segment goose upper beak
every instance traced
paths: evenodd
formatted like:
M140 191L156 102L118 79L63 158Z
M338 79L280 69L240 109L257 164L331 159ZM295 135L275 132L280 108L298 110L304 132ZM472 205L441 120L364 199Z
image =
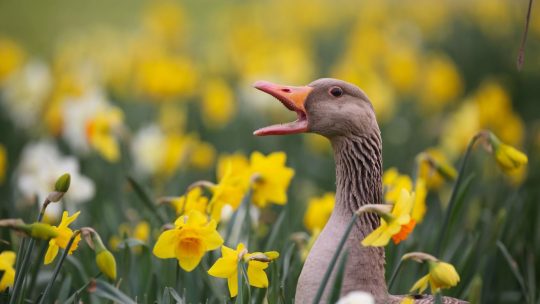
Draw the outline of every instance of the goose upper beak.
M308 120L305 108L305 101L313 88L308 86L287 86L275 84L265 81L257 81L254 85L254 87L273 96L281 102L288 109L297 113L297 120L288 123L278 124L261 128L255 131L254 135L260 136L271 135L280 135L302 133L308 131Z

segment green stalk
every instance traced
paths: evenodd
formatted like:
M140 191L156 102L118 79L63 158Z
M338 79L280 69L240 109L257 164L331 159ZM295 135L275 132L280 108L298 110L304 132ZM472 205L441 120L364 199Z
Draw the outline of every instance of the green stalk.
M474 145L478 139L485 136L485 132L479 132L472 138L468 145L459 169L458 175L453 189L451 195L447 208L445 215L443 224L440 231L435 252L435 256L440 256L440 252L448 229L449 220L451 216L455 204L458 191L463 179L463 177L466 165L471 153L472 149Z
M388 283L388 291L390 291L393 284L397 275L401 269L402 268L403 260L404 259L400 259L397 266L394 270Z
M53 284L60 271L62 265L69 252L70 248L71 248L76 237L80 234L80 230L76 230L72 235L59 261L56 266L52 277L49 281L39 301L39 304L43 304L47 297L51 289Z
M503 256L507 262L511 270L511 271L518 282L523 296L525 299L525 303L530 303L527 290L523 276L520 271L517 262L516 262L508 251L505 245L499 240L497 242L497 246L503 255Z
M43 242L40 249L39 253L35 262L34 268L32 269L30 278L30 282L28 286L27 290L31 293L35 285L37 278L38 273L43 261L43 258L47 250L48 246L48 242ZM21 298L24 298L25 294L25 290L23 289L22 291ZM23 287L24 285L24 279L23 281Z
M357 215L358 214L354 213L348 225L344 234L341 239L336 251L333 256L327 269L322 280L316 295L314 299L313 304L319 304L327 284L334 267L340 254L351 231L356 219Z
M31 238L29 242L28 246L24 253L23 259L20 265L20 273L16 274L16 278L13 287L12 295L10 299L9 304L14 304L16 301L23 285L29 266L30 262L29 263L30 256L34 248L35 244L35 239ZM37 220L37 222L41 222L44 216L45 211L47 207L51 202L48 198L46 198L40 210ZM21 303L19 301L16 303Z
M161 213L158 211L157 207L150 198L148 194L143 188L133 177L127 175L127 179L129 183L132 187L139 198L140 198L144 205L150 212L150 213L154 215L161 224L164 224L168 222L167 218Z
M238 286L237 295L235 303L238 304L243 304L243 281L242 283L243 277L243 273L242 261L239 261L237 267L237 281Z

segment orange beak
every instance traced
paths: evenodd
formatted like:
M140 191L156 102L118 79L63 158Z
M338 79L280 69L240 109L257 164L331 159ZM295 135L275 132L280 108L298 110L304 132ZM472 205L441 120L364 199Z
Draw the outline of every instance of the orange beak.
M297 113L297 120L293 122L282 124L273 125L259 129L254 132L254 135L260 136L271 135L280 135L302 133L308 131L308 125L307 114L305 108L305 102L308 96L313 89L312 87L306 86L294 87L296 86L286 86L275 84L265 81L257 81L254 85L254 87L271 95L277 99L288 109Z

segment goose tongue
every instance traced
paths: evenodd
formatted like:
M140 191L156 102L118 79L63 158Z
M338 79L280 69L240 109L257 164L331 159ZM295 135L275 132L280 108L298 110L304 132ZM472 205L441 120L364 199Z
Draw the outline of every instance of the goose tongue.
M299 87L278 85L265 81L257 81L254 85L254 87L262 91L271 95L281 102L286 108L297 113L297 119L292 122L268 126L254 131L254 135L260 136L273 135L280 135L302 133L308 131L308 120L304 104L307 97L313 88L308 86Z

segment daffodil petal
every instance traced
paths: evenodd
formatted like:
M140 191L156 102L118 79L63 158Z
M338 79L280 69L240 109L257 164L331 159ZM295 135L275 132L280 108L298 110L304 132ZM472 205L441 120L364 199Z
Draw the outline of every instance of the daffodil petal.
M237 269L237 260L235 259L219 258L214 264L208 271L208 274L215 277L223 278L227 278L236 275Z
M230 294L231 297L233 297L237 296L238 292L238 276L236 272L235 275L230 276L227 281Z
M266 269L268 266L268 264L264 262L256 261L250 261L248 266L247 273L248 278L250 286L251 285L260 288L264 288L268 287L268 279L266 274L263 269Z
M153 254L159 258L176 258L175 248L176 240L178 232L176 229L172 229L163 232L159 237L153 249Z
M51 263L55 258L58 253L59 248L54 241L55 240L51 240L49 243L49 246L44 258L44 264L46 265Z

